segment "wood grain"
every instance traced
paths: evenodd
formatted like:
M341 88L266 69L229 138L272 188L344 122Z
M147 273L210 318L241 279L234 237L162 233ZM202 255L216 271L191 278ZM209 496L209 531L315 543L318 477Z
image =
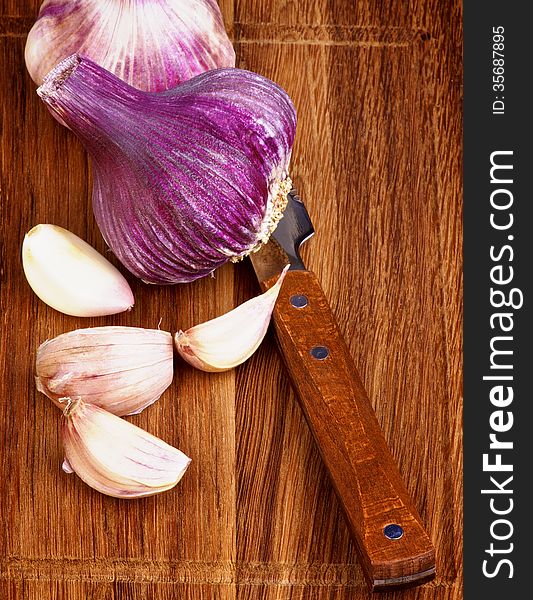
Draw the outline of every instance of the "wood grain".
M51 222L71 230L105 253L106 249L90 211L90 169L83 149L71 133L55 123L37 97L23 63L24 36L38 10L39 0L0 1L1 121L0 279L2 404L0 410L1 460L0 597L8 599L131 600L143 599L334 600L369 597L352 540L313 439L293 393L271 334L251 360L231 373L202 374L176 360L176 379L159 402L131 421L183 449L194 461L177 489L153 498L128 503L101 496L61 471L58 410L33 387L34 351L44 339L83 326L114 324L157 327L174 331L215 316L259 292L250 264L228 265L209 278L189 285L157 288L130 279L137 307L126 315L84 320L63 316L40 303L25 283L19 257L23 234L38 222ZM363 0L220 0L227 26L233 37L240 66L267 75L285 87L296 104L299 122L291 173L316 227L318 235L305 246L305 260L320 280L415 505L437 550L437 579L417 589L383 594L387 600L458 599L462 597L461 378L461 3L456 0L393 1Z

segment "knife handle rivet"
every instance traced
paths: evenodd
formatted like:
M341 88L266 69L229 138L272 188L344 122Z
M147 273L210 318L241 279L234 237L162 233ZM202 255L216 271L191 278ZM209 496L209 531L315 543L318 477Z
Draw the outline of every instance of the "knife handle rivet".
M311 356L316 359L318 360L322 360L326 359L329 355L329 349L323 346L314 346L310 351Z
M386 538L393 540L400 539L403 535L404 532L402 527L396 524L390 524L385 527L383 531Z
M308 304L308 298L304 295L295 295L291 296L290 301L291 305L296 308L303 308L307 306Z

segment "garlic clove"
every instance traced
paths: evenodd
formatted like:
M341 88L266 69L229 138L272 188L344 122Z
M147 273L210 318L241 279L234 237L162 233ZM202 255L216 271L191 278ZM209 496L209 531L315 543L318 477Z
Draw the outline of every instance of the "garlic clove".
M41 344L37 351L36 362L36 385L38 390L53 400L59 408L64 409L64 398L79 397L118 416L138 413L156 401L172 382L173 372L173 346L171 334L161 330L114 326L81 329L62 334Z
M94 181L92 200L95 217L104 238L117 257L128 270L145 282L159 284L183 283L208 275L226 262L238 260L257 249L267 240L283 213L291 186L288 169L296 126L295 109L287 93L273 82L257 74L239 69L219 69L206 72L164 93L146 93L130 87L85 57L72 55L51 71L37 92L49 109L79 137L90 155Z
M69 466L87 485L104 494L119 498L135 498L149 496L171 489L180 481L191 461L184 453L138 427L100 408L79 399L69 401L65 409L62 427L62 437L66 460Z
M30 286L41 300L56 310L72 316L98 316L115 314L131 309L134 303L132 290L123 275L106 259L79 237L63 228L49 224L40 224L31 229L25 236L22 247L22 259L24 272Z
M284 278L289 266L288 264L275 284L264 293L247 301L224 315L188 329L186 332L181 331L177 332L174 339L177 350L182 357L193 366L201 370L211 372L225 371L235 367L248 359L257 349L265 336L276 301Z
M33 80L40 85L48 71L65 58L76 52L84 55L136 88L148 91L160 91L169 89L194 76L210 69L235 66L235 52L224 28L221 12L215 0L112 0L84 0L80 3L69 0L46 0L41 6L37 20L28 35L25 50L26 66Z

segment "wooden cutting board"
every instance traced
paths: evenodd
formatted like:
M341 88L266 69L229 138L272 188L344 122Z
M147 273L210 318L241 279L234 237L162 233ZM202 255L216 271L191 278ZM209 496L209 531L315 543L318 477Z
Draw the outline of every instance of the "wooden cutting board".
M137 501L121 501L96 494L75 476L61 472L60 412L33 387L35 349L45 339L76 328L114 324L162 328L174 332L223 313L259 292L249 262L225 266L212 277L183 286L151 287L129 278L137 301L132 313L93 320L62 316L39 301L25 282L19 256L24 233L37 223L52 223L68 228L103 252L107 251L90 212L90 169L83 149L71 133L54 121L38 98L23 63L24 38L38 12L39 0L0 1L0 33L2 109L0 283L1 329L0 597L7 599L130 600L150 599L331 600L368 598L355 551L331 487L278 355L272 332L249 362L228 374L203 374L176 360L175 382L158 403L130 420L184 450L194 461L179 486L166 494ZM305 260L319 276L371 398L384 432L437 550L437 579L423 588L384 595L396 599L461 599L462 518L461 499L461 3L457 0L391 1L305 0L221 0L221 7L237 51L238 65L266 75L285 87L298 107L299 123L291 173L318 231L305 250Z

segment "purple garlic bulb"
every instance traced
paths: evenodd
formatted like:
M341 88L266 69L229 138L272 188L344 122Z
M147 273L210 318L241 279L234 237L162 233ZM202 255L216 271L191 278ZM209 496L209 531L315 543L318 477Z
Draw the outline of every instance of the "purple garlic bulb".
M44 0L37 19L28 36L25 51L26 66L33 80L40 85L48 72L61 61L76 52L88 57L134 87L148 91L160 91L172 88L182 82L210 69L235 66L235 55L233 47L225 31L221 13L216 0Z
M235 261L258 249L269 237L282 215L291 186L288 168L296 127L295 109L286 92L273 82L255 73L234 68L208 71L166 92L144 92L131 87L87 58L73 55L54 68L37 92L54 115L68 126L83 142L92 160L93 178L93 210L104 239L125 267L145 282L158 284L188 282L206 275L230 260Z

